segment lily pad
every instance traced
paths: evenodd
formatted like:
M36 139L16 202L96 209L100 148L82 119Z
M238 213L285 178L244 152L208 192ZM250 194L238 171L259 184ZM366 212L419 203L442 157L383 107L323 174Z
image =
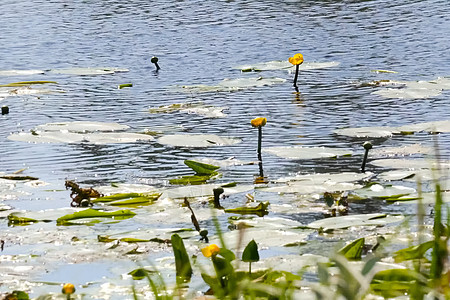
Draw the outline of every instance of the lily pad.
M40 84L46 84L51 83L55 84L58 82L52 81L24 81L22 82L17 82L6 84L0 85L0 87L17 87L33 85Z
M202 147L221 146L232 145L241 142L241 140L237 138L222 137L212 134L177 134L173 135L167 135L162 137L157 140L160 144L182 147Z
M103 68L92 68L89 67L85 68L73 68L57 69L53 69L48 72L54 74L76 75L86 76L97 75L102 75L113 74L117 72L127 72L130 70L123 68L111 68L107 67Z
M43 74L46 72L43 70L0 70L0 76L13 76L28 75L32 75Z
M396 147L378 147L371 150L370 151L370 156L375 157L380 157L385 156L389 157L396 156L405 156L415 154L431 154L433 153L433 149L429 147L423 146L420 144L415 144L411 145Z
M343 229L355 226L369 226L386 225L388 224L402 221L405 218L402 216L394 216L383 214L375 213L373 214L364 214L333 217L328 218L315 221L307 225L308 228L329 230L338 229Z
M357 197L365 199L371 198L375 198L384 199L389 201L393 201L400 197L416 193L416 190L413 188L402 186L385 186L378 184L373 184L373 185L354 191L352 197L357 194Z
M216 170L220 168L220 167L195 161L193 160L185 160L184 163L189 167L194 170L197 174L202 175L210 175L216 173Z
M305 181L315 184L321 184L327 182L351 182L363 180L370 178L373 174L369 172L364 173L346 172L336 173L335 174L329 173L320 173L303 175L299 175L288 177L281 178L275 181L278 182Z
M450 132L450 120L445 120L441 121L427 122L414 124L406 125L399 127L398 128L399 131L407 133L412 132L419 132L424 131L422 132L439 133L446 133Z
M420 99L434 97L439 96L443 90L450 89L450 78L440 77L435 80L429 81L410 81L390 82L393 84L399 85L399 88L388 88L376 91L372 93L387 98L412 99Z
M248 206L235 208L229 209L225 209L226 214L227 213L246 214L256 214L262 216L269 213L267 209L270 204L269 202L260 202L258 205L254 206Z
M352 151L347 149L332 148L320 147L310 147L290 146L285 147L278 147L264 148L263 151L283 158L290 159L311 159L330 158L334 158L340 156L348 156L352 155Z
M394 134L397 133L401 133L394 127L359 127L357 128L348 128L338 129L333 131L335 134L353 137L362 138L383 138L390 137Z
M87 209L85 210L79 211L72 214L66 215L61 217L57 219L57 224L62 225L67 224L71 221L79 219L92 218L107 218L122 219L126 219L132 217L137 214L129 210L123 210L108 212L91 209Z
M243 65L234 67L234 69L238 69L243 72L258 71L281 70L285 69L292 70L296 68L288 61L270 61L268 62L259 63L248 65ZM299 66L299 70L310 70L328 68L337 66L341 63L332 61L333 62L305 62Z
M246 192L253 189L253 185L239 185L227 188L225 184L204 184L202 185L184 186L175 188L171 188L164 191L160 199L169 198L186 198L184 197L192 198L206 196L213 196L214 194L213 190L220 187L224 187L224 195L228 195L236 193Z
M362 188L362 185L346 182L338 182L340 183L330 181L324 182L317 184L309 181L293 181L295 182L290 182L286 185L280 186L276 186L259 188L258 190L266 192L287 193L304 194L308 194L330 192L347 191Z
M99 202L106 203L113 206L127 206L146 205L150 204L157 200L161 195L161 193L144 194L142 193L122 193L120 194L116 194L108 196L101 197L91 200L92 203L97 203Z
M222 111L229 108L227 107L223 107L207 106L200 102L194 102L192 103L178 103L162 106L155 108L149 109L150 113L169 113L178 111L190 114L195 114L210 118L222 118L227 116Z
M99 131L111 131L124 130L129 128L129 126L116 123L97 122L91 121L75 121L71 122L67 122L49 123L42 125L36 126L36 131L66 131L80 133Z
M280 78L268 78L259 77L255 78L245 78L229 79L225 79L216 85L186 85L181 87L188 92L195 92L199 93L204 92L228 92L257 87L267 86L284 83L287 80Z
M380 167L398 169L408 169L412 170L419 169L436 169L439 167L443 169L450 169L450 160L444 160L438 161L430 159L393 159L387 158L389 159L383 159L373 160L368 163Z

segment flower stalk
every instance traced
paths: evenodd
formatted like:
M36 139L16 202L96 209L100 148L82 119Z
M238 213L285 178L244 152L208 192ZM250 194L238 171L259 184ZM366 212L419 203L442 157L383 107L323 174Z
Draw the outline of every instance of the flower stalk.
M298 53L293 56L294 57L289 57L289 62L294 65L296 66L295 74L294 79L293 86L297 89L298 89L297 82L299 70L299 67L303 62L304 61L303 56L301 53Z

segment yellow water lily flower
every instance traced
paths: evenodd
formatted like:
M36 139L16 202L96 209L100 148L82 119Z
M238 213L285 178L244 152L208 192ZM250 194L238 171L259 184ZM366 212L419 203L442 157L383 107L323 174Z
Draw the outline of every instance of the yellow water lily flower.
M212 244L202 249L201 250L203 254L205 257L209 257L217 255L219 253L220 249L216 244Z
M294 57L289 57L289 62L294 65L299 65L303 63L304 59L303 60L303 55L299 53L298 53L293 56Z
M70 283L66 283L66 285L65 283L62 289L62 293L65 294L69 295L74 293L75 291L75 287L74 285Z
M267 121L267 119L262 117L258 117L260 118L256 118L252 120L251 121L251 125L254 127L260 127L260 126L262 127L266 125Z

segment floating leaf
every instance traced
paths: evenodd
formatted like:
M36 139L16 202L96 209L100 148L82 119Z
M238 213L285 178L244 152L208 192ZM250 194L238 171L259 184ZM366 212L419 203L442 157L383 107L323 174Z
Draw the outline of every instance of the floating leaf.
M257 78L245 78L229 79L225 79L216 85L211 86L209 85L200 85L182 86L183 89L190 92L195 92L199 93L204 92L227 92L236 91L249 88L266 86L283 83L287 80L280 78L267 78L259 77Z
M357 128L350 128L338 129L333 131L335 134L348 136L352 137L363 138L383 138L390 137L395 133L399 133L397 129L393 127L361 127Z
M306 194L319 193L340 191L344 191L353 190L357 189L362 188L362 185L352 183L342 182L336 182L328 181L320 183L314 183L310 181L294 181L292 182L288 182L288 184L283 186L264 187L257 189L266 192L287 193Z
M269 202L261 202L255 207L241 207L230 209L225 209L225 212L228 213L247 214L252 214L263 215L268 214L268 210L267 209L270 204Z
M7 216L9 224L20 225L32 223L39 222L39 220L34 219L30 218L17 216L17 214L16 213L12 213Z
M6 84L0 85L0 87L16 87L32 85L41 84L46 84L50 83L57 84L57 82L53 81L24 81L22 82L17 82Z
M370 198L376 198L383 199L389 201L394 201L398 198L408 195L417 193L415 192L417 191L413 188L402 186L396 186L388 185L390 186L385 186L378 184L373 184L373 185L354 191L357 197L365 199ZM412 197L416 199L416 196Z
M319 229L321 228L325 230L336 229L343 229L354 226L362 226L381 225L385 225L391 223L400 222L405 218L402 216L391 216L384 214L373 213L375 214L364 214L333 217L328 218L315 221L307 225L308 228Z
M380 159L378 160L373 160L369 162L372 166L373 165L380 167L399 169L408 169L412 170L419 169L437 169L438 167L444 169L450 169L450 161L444 160L439 161L428 159Z
M441 121L427 122L414 124L406 125L399 127L398 128L399 131L407 133L414 132L420 132L441 133L446 133L450 132L450 120L445 120Z
M189 167L194 170L197 174L202 175L211 175L216 173L216 170L220 168L220 167L192 160L185 160L184 163Z
M398 147L381 147L375 148L370 151L370 156L375 157L379 157L384 156L388 157L399 156L405 156L415 154L429 154L433 153L433 149L429 147L423 146L420 144L412 144L414 145L410 145Z
M398 88L389 88L373 92L372 94L376 94L386 98L414 99L427 98L439 96L443 90L450 89L450 78L440 77L435 80L429 81L409 81L391 82L391 84L395 84L401 86Z
M258 71L281 70L286 69L291 70L295 69L289 61L270 61L268 62L259 63L248 65L237 66L233 69L238 69L243 72ZM338 66L341 63L337 62L305 62L299 66L299 70L309 70L320 69Z
M364 173L346 172L340 173L325 173L307 174L305 175L301 174L294 176L280 178L275 182L297 182L295 181L307 182L318 185L327 182L333 182L337 183L344 182L351 182L364 180L369 178L374 175L369 172Z
M104 67L106 68L91 68L87 67L89 68L75 68L57 69L53 69L48 72L54 74L76 75L88 76L93 75L102 75L113 74L117 72L126 72L130 71L128 69L114 68Z
M4 175L0 176L0 178L10 180L24 181L25 180L37 180L40 178L29 176L27 176L12 174L8 175Z
M46 72L43 70L0 70L0 76L13 76L28 75L32 75L43 74Z
M121 219L125 219L133 217L133 216L137 214L129 210L123 210L108 212L100 211L92 209L88 209L80 211L67 215L61 217L57 219L57 224L61 225L67 223L68 221L86 218L108 218Z
M216 175L218 175L218 173L214 173L216 174L206 175L192 175L184 176L180 178L172 179L169 180L169 183L175 185L197 185L206 183L207 181L211 179Z
M100 131L113 131L124 130L129 128L129 126L116 123L99 122L89 121L75 121L71 122L65 122L49 123L42 125L37 126L35 130L38 131L66 131L78 133L82 133Z
M118 89L123 89L124 88L131 87L134 85L130 83L126 84L120 84L118 87Z
M353 155L351 150L335 148L317 147L306 147L290 146L285 147L276 147L264 148L263 151L283 158L290 159L311 159L328 158L332 158L340 156L344 156Z
M211 134L178 134L174 135L167 135L158 139L159 144L182 147L202 147L221 146L232 145L240 142L242 140L235 138L226 138Z
M378 69L374 70L371 70L371 72L378 73L397 73L399 72L388 70L383 70Z
M157 107L159 108L151 108L149 113L169 113L177 111L186 113L191 114L196 114L207 117L212 118L222 118L227 116L222 112L229 107L224 107L206 106L201 102L194 102L192 103L178 103Z
M360 238L353 241L338 251L339 254L343 255L348 259L361 259L363 247L364 247L365 240L364 238Z
M149 270L142 268L138 268L128 273L128 275L131 275L134 280L139 280L143 279L147 277L152 273L154 273L154 271Z

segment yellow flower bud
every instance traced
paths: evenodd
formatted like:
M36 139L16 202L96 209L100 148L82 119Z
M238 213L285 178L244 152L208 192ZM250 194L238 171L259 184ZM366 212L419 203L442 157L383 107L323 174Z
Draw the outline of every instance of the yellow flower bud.
M74 293L75 291L75 287L74 285L70 283L66 283L66 285L65 283L62 289L62 293L64 294L68 294L69 295Z
M266 125L267 121L267 119L262 117L258 117L260 118L256 118L252 120L251 121L251 125L254 127L262 127Z
M211 245L206 247L202 249L201 250L203 254L205 257L209 257L217 255L219 253L220 249L216 244L211 244Z
M303 60L303 55L299 53L298 53L293 56L294 57L289 57L289 62L294 65L299 65L303 63L304 59Z

